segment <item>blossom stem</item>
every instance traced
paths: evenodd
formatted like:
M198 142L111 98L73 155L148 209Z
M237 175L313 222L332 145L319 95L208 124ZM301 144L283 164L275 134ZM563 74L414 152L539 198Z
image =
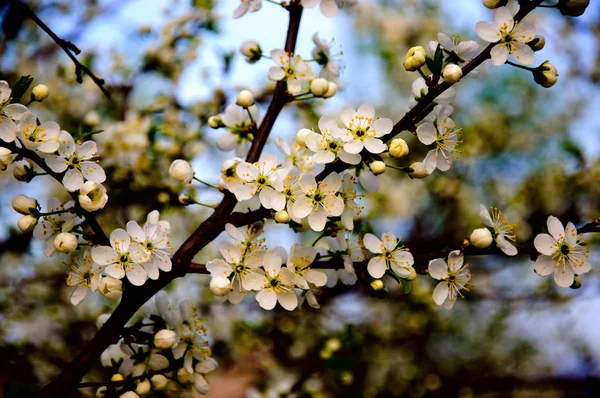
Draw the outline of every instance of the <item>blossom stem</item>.
M40 212L39 214L40 218L42 216L46 216L58 214L67 213L71 211L67 209L62 209L64 210L58 210L50 212L44 213Z
M200 179L195 176L194 175L193 179L207 186L220 191L220 188L217 186L209 183Z
M284 6L280 3L272 0L264 0L266 1L279 6Z
M530 71L534 71L536 69L534 68L528 67L526 66L511 62L512 61L506 61L506 64L522 69Z
M427 82L428 80L428 78L422 70L420 67L418 70L417 70L423 79Z
M252 126L255 127L256 125L256 124L248 107L243 108L245 109L250 119Z

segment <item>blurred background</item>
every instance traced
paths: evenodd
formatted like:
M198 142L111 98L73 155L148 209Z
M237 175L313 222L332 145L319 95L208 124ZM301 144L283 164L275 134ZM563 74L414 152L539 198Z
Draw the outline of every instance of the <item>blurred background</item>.
M435 282L427 275L419 276L408 295L391 280L385 280L388 296L376 295L363 277L353 287L340 284L322 291L319 310L305 306L291 313L279 307L267 313L250 297L238 306L214 302L206 275L187 275L166 288L175 298L189 298L202 308L219 371L208 376L212 397L368 397L600 397L600 300L598 236L586 235L593 269L578 290L557 288L551 277L541 278L533 272L533 261L527 257L467 257L473 273L473 289L449 311L435 305L430 297ZM106 80L113 97L108 101L88 77L76 84L73 64L44 32L4 0L0 2L0 78L12 84L24 74L50 87L50 98L29 106L42 121L54 120L71 133L89 128L105 130L96 136L111 198L98 220L108 233L131 219L141 221L155 208L172 224L176 247L210 214L210 209L180 206L177 198L184 188L168 178L168 167L174 158L190 159L199 177L215 183L222 161L234 155L216 150L215 141L224 131L208 128L207 118L222 111L243 87L252 90L264 115L274 84L266 79L271 60L248 65L237 49L244 40L256 39L265 52L284 47L287 11L265 1L261 10L236 20L230 16L240 2L204 0L27 1L34 11L62 38L74 42L83 52L78 58ZM529 72L507 66L497 68L487 64L481 79L465 79L457 86L454 119L463 130L460 158L448 173L436 173L425 180L411 180L403 173L389 169L381 178L382 190L361 200L365 208L359 229L396 233L417 254L458 247L474 228L480 228L479 204L501 208L523 243L542 231L548 214L579 226L600 217L600 9L595 2L581 18L566 18L553 9L540 9L528 18L548 42L537 56L538 64L549 58L561 73L558 83L549 90L535 84ZM315 31L324 40L336 39L332 51L345 66L334 99L295 103L286 107L271 133L290 140L301 127L315 128L320 115L336 116L343 105L374 104L378 116L398 121L407 109L413 75L401 66L406 49L437 39L437 32L460 34L463 40L477 40L474 23L494 17L478 0L361 0L329 20L317 8L304 11L297 50L305 58L310 58ZM10 169L0 175L0 397L27 397L56 375L95 334L98 315L111 312L117 303L94 293L76 308L68 301L72 289L65 284L67 269L60 259L43 257L41 243L16 230L17 215L9 205L14 196L23 192L44 204L49 197L67 198L66 192L50 177L38 177L30 184L15 182ZM298 233L271 221L266 224L267 245L289 247L295 242L312 243L317 233ZM406 165L423 159L427 151L409 131L403 134L411 149ZM189 193L204 203L217 203L222 195L201 188ZM216 257L217 245L212 243L195 258L200 263ZM85 380L108 380L111 375L98 364ZM82 389L74 396L94 396L94 389ZM277 152L272 140L265 151Z

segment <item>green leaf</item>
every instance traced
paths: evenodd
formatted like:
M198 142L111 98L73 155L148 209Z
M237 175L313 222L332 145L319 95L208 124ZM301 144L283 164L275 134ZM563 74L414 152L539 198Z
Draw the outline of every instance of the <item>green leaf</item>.
M426 59L426 64L428 68L435 77L441 75L442 68L443 64L443 51L440 44L438 44L433 58L428 56Z
M411 292L412 284L408 281L404 279L401 279L401 282L403 286L405 295L406 294L408 294Z
M18 103L21 99L30 86L34 79L29 75L25 76L21 76L19 80L16 82L12 88L12 98L11 103Z

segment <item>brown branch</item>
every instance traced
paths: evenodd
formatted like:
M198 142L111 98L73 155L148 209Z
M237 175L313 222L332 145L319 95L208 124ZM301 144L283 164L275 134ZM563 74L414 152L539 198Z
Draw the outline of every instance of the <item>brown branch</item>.
M12 4L17 7L28 17L50 36L58 46L62 48L75 65L75 71L77 79L77 82L81 84L83 80L82 74L84 73L88 75L101 90L107 98L111 98L110 92L104 87L105 80L98 77L87 67L80 62L75 56L81 52L77 46L71 42L63 39L56 35L31 9L28 5L19 0L11 0Z
M29 150L24 147L18 147L14 142L8 143L0 141L0 147L4 147L23 157L31 160L34 162L49 175L57 181L62 183L63 174L59 173L56 173L51 169L47 165L43 158L33 151ZM94 242L102 245L110 245L110 241L100 226L93 213L85 213L85 223L90 226L90 227L94 233ZM74 201L78 204L78 196L76 192L69 192Z
M225 191L225 196L212 215L199 226L181 246L172 258L173 270L168 273L162 273L158 280L149 280L143 285L139 287L130 286L125 291L121 301L109 319L82 351L57 377L39 392L38 397L48 398L62 396L75 387L107 347L117 341L120 331L126 323L144 303L173 280L184 275L194 256L223 231L226 223L240 221L239 213L231 214L237 202L234 195ZM257 161L267 140L269 134L280 112L289 100L283 83L279 83L276 88L271 103L263 120L258 130L246 160L251 163ZM285 47L286 52L294 52L303 8L299 3L294 2L288 6L290 18Z

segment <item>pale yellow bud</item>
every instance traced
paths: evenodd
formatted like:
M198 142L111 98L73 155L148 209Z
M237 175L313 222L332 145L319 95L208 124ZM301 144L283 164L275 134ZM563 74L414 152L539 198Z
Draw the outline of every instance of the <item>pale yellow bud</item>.
M493 239L491 232L486 228L478 228L473 231L469 239L472 245L476 247L481 249L489 247L492 243Z
M247 108L251 106L255 103L254 95L248 90L242 90L238 95L236 100L236 104L244 108Z
M11 164L12 162L12 153L9 149L2 147L0 147L0 171L2 171L6 170L7 166Z
M555 66L548 61L546 61L533 71L533 73L535 82L546 88L550 88L557 82L559 74Z
M328 82L328 88L326 92L323 96L324 98L328 98L332 97L336 94L337 88L337 84L333 82Z
M217 115L209 117L208 122L208 124L211 128L216 129L217 129L223 126L222 119L220 115Z
M425 169L423 163L421 162L414 162L409 166L413 171L409 173L409 176L413 178L414 179L421 179L426 177L429 175Z
M177 379L180 383L185 385L191 383L192 381L192 376L186 369L182 368L180 368L177 372Z
M379 291L383 289L384 289L384 284L380 279L376 279L370 283L370 285L374 291Z
M54 248L57 252L64 253L70 253L76 250L78 246L78 239L74 234L66 232L62 232L57 235L54 239L53 244Z
M318 77L320 78L318 78L313 79L310 83L310 89L311 93L317 97L319 97L324 96L327 92L329 88L329 83L326 79Z
M31 100L36 101L40 102L47 98L49 94L49 89L46 85L42 84L41 84L34 86L31 92Z
M177 333L171 330L163 329L155 333L154 339L154 343L156 347L160 349L165 350L172 348L175 344L177 340Z
M374 161L369 165L371 172L375 175L379 175L384 173L386 169L386 164L382 161Z
M457 82L461 79L463 74L462 69L461 67L455 64L448 64L444 69L442 73L443 78L445 82L449 84L453 84Z
M28 169L32 169L32 165L27 161L26 162L25 160L14 163L13 174L13 176L16 180L24 182L28 181L29 177L28 176Z
M111 380L111 381L116 382L124 380L123 376L120 373L116 373L112 375Z
M212 278L209 285L212 293L216 296L224 296L228 294L232 289L230 281L227 277L221 276L217 276Z
M276 222L279 223L287 223L290 221L290 217L288 212L285 210L280 210L276 212L274 217Z
M194 172L190 164L186 161L181 159L176 159L178 160L173 161L169 169L169 173L170 177L179 182L185 184L190 184L194 176Z
M23 232L26 232L30 231L34 229L38 221L38 219L30 215L24 215L17 221L17 225L19 229Z
M398 159L402 158L408 155L409 152L409 148L405 140L401 138L394 138L389 145L389 153L391 157Z
M168 380L164 375L160 374L156 374L151 377L151 380L152 386L155 390L160 391L164 390L167 386L168 382Z
M425 64L427 56L425 50L422 46L416 46L409 49L406 55L405 54L404 66L407 71L415 71L421 68Z
M36 199L28 197L24 195L20 194L15 197L12 202L12 206L15 211L19 213L24 215L31 214L31 210L37 210L38 206L38 203Z
M144 380L138 383L136 387L136 393L139 395L144 395L148 394L151 390L151 385L149 380L148 379L144 379Z
M114 300L120 298L122 294L122 281L118 279L108 276L101 278L98 288L98 291L103 295L108 298Z

